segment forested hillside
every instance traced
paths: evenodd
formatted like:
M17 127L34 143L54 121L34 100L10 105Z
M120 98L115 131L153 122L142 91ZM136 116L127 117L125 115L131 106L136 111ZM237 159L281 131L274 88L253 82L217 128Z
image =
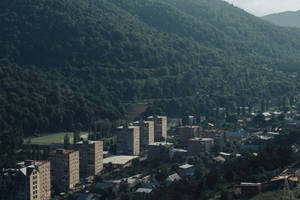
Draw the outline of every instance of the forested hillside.
M251 66L252 68L262 63L278 67L282 70L296 70L292 68L297 66L300 60L296 58L299 54L300 40L300 31L296 31L291 29L285 29L271 25L251 15L220 0L189 0L185 1L179 0L161 0L157 1L147 0L142 1L118 0L111 0L115 3L137 17L142 21L151 26L161 31L171 33L186 38L191 38L200 43L210 48L218 48L223 54L219 56L226 56L227 60L234 59L232 63L237 64L240 60L245 65ZM252 62L255 57L256 63Z
M3 138L12 137L10 143L0 144L17 145L14 136L65 130L71 131L79 127L86 130L92 127L94 122L100 119L108 119L112 122L126 117L124 111L124 102L139 101L153 102L146 113L164 112L171 116L178 116L188 113L214 115L212 108L225 106L229 112L235 112L238 106L252 107L263 102L280 103L288 101L293 104L299 93L299 82L297 76L300 64L300 30L281 28L270 24L220 0L59 0L29 0L19 1L1 0L0 5L0 60L0 113L0 127Z
M296 27L300 28L300 10L296 11L291 11L280 13L272 14L264 16L261 18L272 23L279 26L290 27Z

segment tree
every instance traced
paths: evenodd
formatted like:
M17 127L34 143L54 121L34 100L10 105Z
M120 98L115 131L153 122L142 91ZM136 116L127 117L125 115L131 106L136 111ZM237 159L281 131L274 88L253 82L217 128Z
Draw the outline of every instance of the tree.
M202 160L201 160L196 164L195 169L195 177L200 180L206 175L207 171L204 164Z
M222 190L220 200L232 200L233 199L232 195L229 191L225 190Z
M80 132L76 130L75 132L74 130L73 137L73 144L75 144L80 141Z
M236 124L234 123L237 123L237 119L238 120L236 115L229 115L228 117L227 115L226 122L232 123Z
M162 182L166 179L168 175L168 171L166 167L163 167L159 168L155 176L155 179L161 182Z
M68 134L69 133L65 134L64 139L64 148L68 148L70 144L70 139Z
M263 126L265 123L265 116L263 114L259 114L255 116L252 121L254 122L252 123L254 123L258 126Z
M213 168L208 174L206 178L206 183L208 187L208 188L212 189L216 187L220 180L220 173L218 169L219 168Z

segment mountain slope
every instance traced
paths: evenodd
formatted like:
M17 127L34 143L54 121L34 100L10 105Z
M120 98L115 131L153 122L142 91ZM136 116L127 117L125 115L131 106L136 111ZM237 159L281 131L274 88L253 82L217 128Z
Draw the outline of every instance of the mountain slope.
M1 105L0 126L1 130L12 130L16 128L28 135L36 133L72 130L80 124L83 129L90 129L95 121L106 118L113 122L125 118L123 102L142 101L154 102L151 108L153 112L164 112L176 116L186 113L194 113L215 116L211 109L218 106L228 107L229 112L235 112L238 106L256 106L265 100L281 102L283 98L290 98L291 103L299 93L297 73L300 65L300 31L292 29L286 29L274 26L248 14L222 1L216 0L141 0L137 1L121 0L26 0L18 3L7 0L2 0L0 3L1 23L0 38L0 73L1 77L0 94ZM276 69L288 72L284 73Z
M282 70L296 69L300 60L298 59L300 46L300 31L291 30L273 26L249 14L222 1L216 0L189 0L185 1L181 0L145 0L144 3L138 4L133 1L123 0L111 0L115 3L137 17L144 22L164 32L171 32L183 37L193 38L200 43L210 47L214 47L222 50L226 56L233 57L239 57L238 62L246 58L246 63L251 62L254 57L256 61L264 63L270 61L273 67L278 67Z
M264 16L261 18L272 23L279 26L290 27L296 27L300 28L300 10L296 11L291 11L280 13L272 14Z
M18 5L9 1L2 1L1 12L5 16L1 22L5 28L1 30L1 40L3 48L0 56L10 58L21 64L36 64L42 66L49 66L54 67L70 65L74 66L91 65L100 61L104 63L110 62L112 66L124 67L140 65L135 56L149 55L154 48L173 42L167 37L145 26L129 14L106 1L95 1L91 0L87 1L74 0L54 1L39 0L38 2L27 1ZM144 67L147 65L154 67L165 64L168 60L166 57L166 49L161 49L160 55L164 61L155 58L147 57L147 63L143 63ZM180 59L181 55L184 55L187 48L183 47L172 53ZM146 45L143 48L140 44ZM136 55L138 51L141 55ZM192 48L197 45L192 45ZM190 57L187 59L194 59Z

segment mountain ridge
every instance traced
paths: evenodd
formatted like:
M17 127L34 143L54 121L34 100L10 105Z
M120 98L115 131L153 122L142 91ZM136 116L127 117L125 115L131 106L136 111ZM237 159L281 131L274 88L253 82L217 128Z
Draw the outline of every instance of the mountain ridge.
M2 79L0 101L2 102L0 124L2 130L12 130L15 126L27 135L44 132L53 132L63 130L74 130L76 124L80 123L83 130L89 130L96 120L105 119L118 123L126 118L123 103L151 99L148 113L165 113L175 116L191 113L201 114L214 117L212 109L218 106L228 107L229 112L235 112L238 106L256 106L265 100L275 103L285 98L294 99L299 94L297 76L291 78L290 73L298 74L300 61L300 33L297 29L276 27L220 0L188 0L184 1L156 0L129 1L125 0L52 0L27 0L17 4L7 0L2 0L0 8L2 15L0 23L4 28L0 30L1 39L0 61ZM10 69L13 73L5 73Z
M296 11L289 11L278 13L267 15L261 18L272 23L279 26L290 27L295 27L300 28L300 10Z

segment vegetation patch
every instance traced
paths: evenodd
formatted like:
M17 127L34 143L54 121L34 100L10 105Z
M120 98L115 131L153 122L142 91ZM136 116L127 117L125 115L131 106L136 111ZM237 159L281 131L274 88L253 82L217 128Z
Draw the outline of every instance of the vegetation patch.
M74 143L73 142L73 137L74 133L70 132L60 132L62 133L57 133L44 135L37 137L30 137L25 139L24 143L38 144L41 145L58 144L63 144L64 142L64 138L68 133L70 144ZM81 133L80 136L83 139L87 139L88 135L88 133Z

